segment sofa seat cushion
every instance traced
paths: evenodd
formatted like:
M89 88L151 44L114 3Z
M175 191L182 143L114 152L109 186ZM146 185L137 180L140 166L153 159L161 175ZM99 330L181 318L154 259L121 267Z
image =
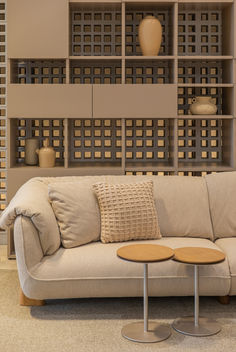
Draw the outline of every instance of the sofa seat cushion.
M143 296L143 265L139 263L127 262L117 257L116 253L117 249L124 245L140 243L151 243L169 246L175 248L186 246L194 246L219 249L211 240L195 238L167 237L158 240L140 241L133 241L122 243L118 243L104 244L100 242L93 242L86 245L70 249L60 248L54 255L43 258L41 262L30 270L31 282L26 283L25 292L30 292L32 297L45 298L101 297L138 296ZM193 295L194 290L193 283L193 266L183 264L171 260L159 263L153 263L149 265L149 296L164 296ZM230 275L227 260L219 264L200 267L200 295L228 295L230 288Z
M213 229L215 238L236 237L236 172L223 172L205 176L207 184L209 195L209 200Z
M228 259L229 267L231 278L231 284L230 295L236 295L236 257L235 253L236 243L236 237L232 237L234 238L222 238L215 241L216 245L224 252Z

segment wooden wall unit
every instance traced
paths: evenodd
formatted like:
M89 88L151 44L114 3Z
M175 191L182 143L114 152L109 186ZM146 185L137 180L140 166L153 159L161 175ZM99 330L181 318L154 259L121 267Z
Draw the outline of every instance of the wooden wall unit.
M88 1L68 0L8 0L8 153L8 174L9 200L20 185L33 176L50 175L124 174L193 175L199 176L212 172L236 170L236 49L235 0L220 1L182 0L159 1L121 0ZM57 166L52 169L41 169L37 166L31 167L24 164L24 152L25 138L37 136L41 142L47 135L57 154ZM158 17L162 24L163 36L160 53L155 57L142 56L138 40L137 30L140 19L150 14ZM189 108L192 98L201 95L211 95L218 107L217 115L191 115Z

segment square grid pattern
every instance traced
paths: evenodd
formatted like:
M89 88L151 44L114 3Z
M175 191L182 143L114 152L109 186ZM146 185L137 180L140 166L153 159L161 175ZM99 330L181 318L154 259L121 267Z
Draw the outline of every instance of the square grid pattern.
M74 119L70 120L71 126L70 130L72 134L70 139L71 143L70 150L70 161L73 162L121 162L121 143L122 145L121 136L121 119Z
M7 87L6 83L7 77L6 51L6 14L6 2L1 0L0 5L0 213L6 208L7 202L7 145L7 111L6 106L7 94ZM6 243L6 232L0 229L0 244Z
M125 175L142 175L153 176L151 175L166 176L173 175L175 174L170 172L164 171L165 172L161 171L127 171L126 170Z
M191 83L212 84L217 84L222 83L222 61L191 61L186 60L182 61L179 61L178 68L178 83Z
M80 60L76 61L72 60L70 64L70 83L87 84L121 84L121 61L115 61L111 60L108 62L98 60L86 61Z
M180 11L178 15L178 51L179 55L222 55L222 15L221 11L215 10L201 10L193 9L195 10L184 11Z
M66 82L66 67L65 60L23 60L25 61L19 60L15 60L13 66L14 68L13 83L30 84L61 84Z
M76 55L97 56L95 55L104 56L108 56L121 55L121 10L116 7L107 7L107 9L101 8L93 9L89 8L85 9L79 7L71 10L71 47L72 55Z
M134 61L126 60L126 67L125 71L126 77L126 84L158 84L173 83L173 71L172 69L173 65L173 61L142 61L141 63L138 61Z
M178 90L178 114L181 115L189 115L191 114L189 108L190 104L192 104L192 98L196 97L197 96L211 96L214 100L214 102L217 106L217 110L216 114L218 115L222 115L222 96L223 88L209 87L205 88L187 87L179 87Z
M170 142L169 144L170 124L169 119L144 119L146 120L138 119L129 119L125 121L126 126L125 135L125 140L126 146L125 155L126 161L131 162L144 162L148 161L161 162L169 162L169 156Z
M157 9L159 8L148 10L144 10L143 7L137 8L132 9L126 9L126 23L125 27L126 35L125 42L126 40L126 55L142 55L138 37L138 31L139 25L142 19L147 16L154 16L159 19L162 26L162 36L161 47L158 55L170 55L172 46L171 39L170 26L171 28L170 10L166 9L166 10Z
M45 138L49 138L49 142L56 152L56 162L64 163L64 134L63 119L17 119L17 132L16 163L23 163L25 156L25 139L35 137L39 138L40 149L43 145L43 141Z
M184 162L201 162L205 161L210 162L222 162L222 120L216 120L212 119L206 120L187 120L182 119L178 121L178 157L179 161Z

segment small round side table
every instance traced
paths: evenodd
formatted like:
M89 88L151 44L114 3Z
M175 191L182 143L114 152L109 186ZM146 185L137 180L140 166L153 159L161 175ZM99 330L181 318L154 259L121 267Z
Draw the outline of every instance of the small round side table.
M215 321L204 317L199 317L199 279L198 266L201 265L217 264L225 260L225 254L217 250L213 249L197 247L184 247L173 250L175 253L174 260L182 263L194 265L194 317L187 317L178 318L174 321L172 325L175 330L179 332L187 335L196 336L208 336L213 335L217 333L221 330L221 326Z
M129 245L122 247L117 250L117 256L127 261L143 263L144 265L144 274L143 287L144 291L143 298L144 322L137 322L126 325L122 330L122 336L132 341L139 342L149 343L154 342L158 342L166 339L170 336L171 332L170 327L165 325L161 325L157 323L148 321L148 264L150 263L159 262L171 259L174 255L174 251L169 247L152 244L137 244L133 245Z

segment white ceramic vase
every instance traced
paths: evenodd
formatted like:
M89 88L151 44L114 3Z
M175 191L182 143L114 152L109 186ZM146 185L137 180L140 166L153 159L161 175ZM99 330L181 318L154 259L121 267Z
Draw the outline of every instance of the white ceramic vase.
M217 110L217 106L215 105L213 99L212 100L211 96L196 96L196 97L192 99L192 103L190 106L190 110L191 114L196 115L212 115L216 114Z
M139 41L142 53L145 56L157 56L160 49L162 37L162 27L160 22L156 17L152 16L147 16L140 22L139 27Z
M55 150L51 147L49 145L49 140L47 137L43 142L43 147L39 149L36 150L37 155L38 153L39 159L39 167L44 168L50 168L55 166L55 161L56 155Z

